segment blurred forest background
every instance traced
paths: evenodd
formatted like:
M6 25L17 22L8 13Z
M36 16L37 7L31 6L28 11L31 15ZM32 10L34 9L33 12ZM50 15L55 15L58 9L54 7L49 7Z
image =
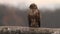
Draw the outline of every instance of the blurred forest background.
M29 11L27 11L28 9L28 8L20 10L18 7L11 6L2 4L0 4L0 26L28 26L29 22L28 24L28 16L27 12ZM55 10L48 9L44 8L45 9L39 9L41 12L42 17L41 20L41 27L49 27L54 28L52 27L56 28L55 27L59 28L60 26L60 8L55 8Z

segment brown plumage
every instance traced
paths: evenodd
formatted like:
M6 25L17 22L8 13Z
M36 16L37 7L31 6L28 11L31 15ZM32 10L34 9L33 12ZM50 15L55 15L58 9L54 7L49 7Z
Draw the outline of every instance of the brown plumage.
M29 8L30 8L30 10L28 14L29 26L30 27L40 27L40 13L36 5L35 4L31 4Z

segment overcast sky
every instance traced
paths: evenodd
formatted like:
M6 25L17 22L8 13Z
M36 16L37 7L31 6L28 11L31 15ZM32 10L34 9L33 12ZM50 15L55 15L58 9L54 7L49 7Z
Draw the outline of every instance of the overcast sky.
M50 8L54 8L55 5L59 5L60 4L60 0L0 0L0 3L3 4L9 4L15 6L20 6L20 8L22 8L26 7L24 8L29 7L30 4L33 3L38 4L36 5L40 8L44 6L45 7Z

